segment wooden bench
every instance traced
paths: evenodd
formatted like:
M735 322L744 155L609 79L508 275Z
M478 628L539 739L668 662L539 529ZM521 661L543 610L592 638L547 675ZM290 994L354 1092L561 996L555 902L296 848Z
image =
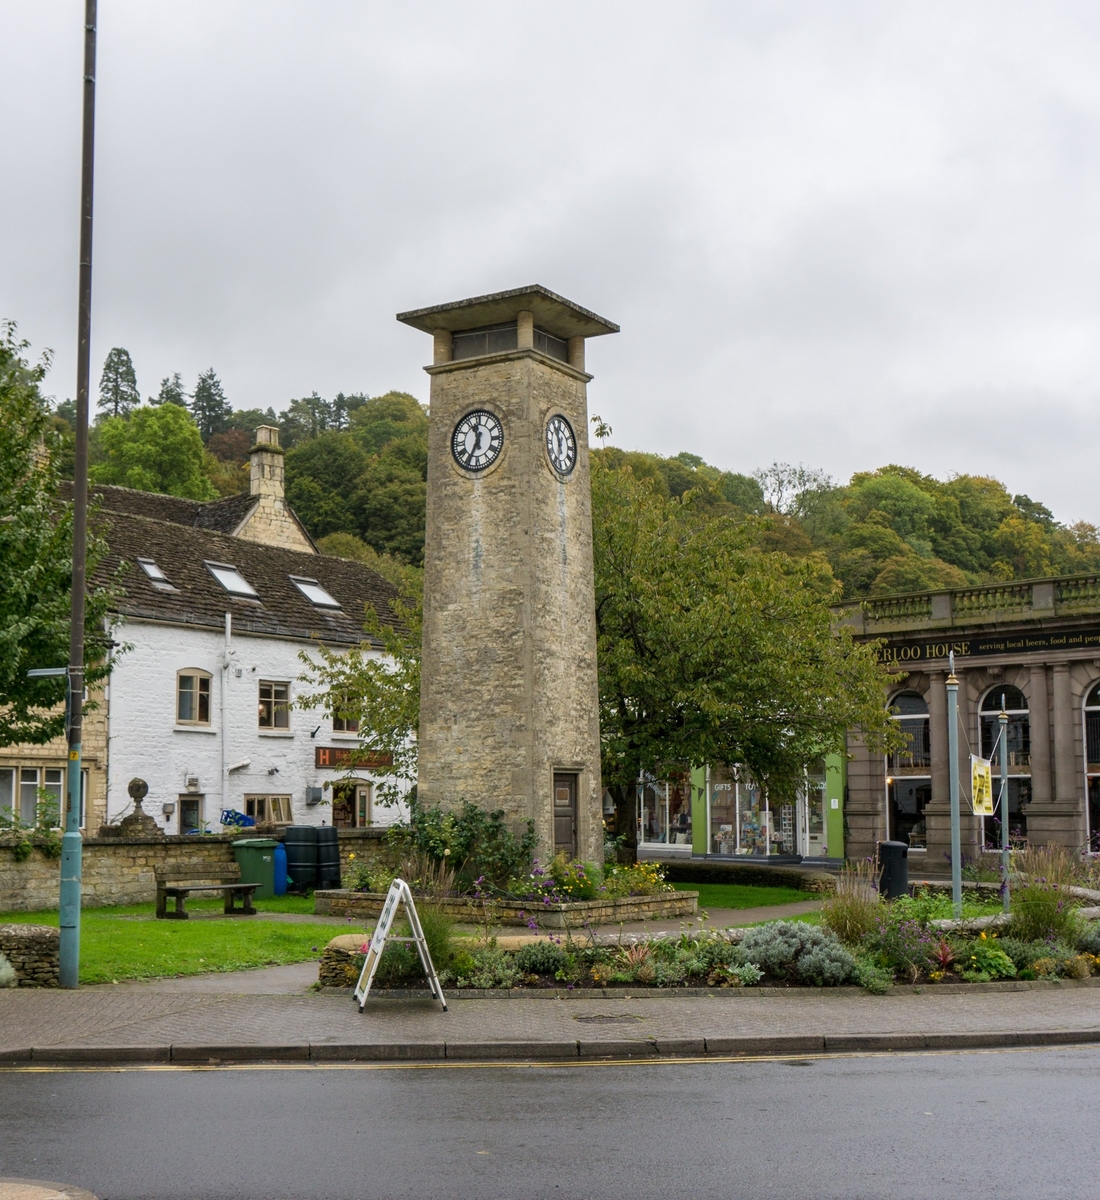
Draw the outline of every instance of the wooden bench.
M224 897L224 914L254 915L257 911L253 904L253 893L262 884L240 882L240 865L222 863L207 867L155 868L157 888L156 897L156 919L188 919L189 914L185 910L186 899L191 892L221 892ZM175 902L174 911L167 910L167 901L170 896ZM235 901L238 894L242 900L242 908L235 908Z

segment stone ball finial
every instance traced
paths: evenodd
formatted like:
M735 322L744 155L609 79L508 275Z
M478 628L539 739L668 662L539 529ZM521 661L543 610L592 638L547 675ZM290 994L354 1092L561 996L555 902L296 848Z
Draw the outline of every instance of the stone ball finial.
M148 793L148 785L146 781L140 778L136 777L128 783L128 792L131 798L139 805Z

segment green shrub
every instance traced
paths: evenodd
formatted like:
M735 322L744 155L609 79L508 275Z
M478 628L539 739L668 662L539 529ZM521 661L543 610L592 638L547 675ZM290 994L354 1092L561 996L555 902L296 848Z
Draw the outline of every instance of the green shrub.
M890 972L894 978L900 978L912 983L933 967L938 941L922 923L905 915L906 909L890 905L874 929L864 937L862 945L869 956L878 966Z
M879 995L887 993L893 985L893 976L892 972L879 966L867 958L859 957L856 961L856 980L864 989L873 994Z
M1082 923L1076 939L1076 948L1079 952L1100 956L1100 921L1091 921L1086 924Z
M515 965L522 974L554 975L565 966L567 956L561 947L551 942L542 941L526 944L515 954Z
M493 989L514 987L519 974L515 959L511 954L495 946L478 947L468 955L472 960L472 968L469 973L455 974L457 985L461 988Z
M1024 941L1032 941L1049 939L1075 942L1078 932L1079 922L1074 904L1058 885L1039 878L1030 877L1023 883L1016 886L1011 895L1011 917L1009 927L1011 935Z
M874 864L869 861L851 863L843 869L837 879L836 892L825 900L822 909L822 924L845 943L851 946L858 945L863 937L873 929L882 914L883 905L876 881Z
M776 922L750 929L741 942L741 951L746 961L753 963L775 978L811 982L821 978L823 984L834 986L856 976L857 963L831 932L806 923ZM803 976L803 969L812 974Z
M437 905L422 902L417 905L417 913L432 961L438 971L449 964L453 953L453 937L455 922Z
M1016 976L1016 967L1012 959L998 944L997 940L983 936L960 948L957 958L957 969L962 978L970 982L986 982L1002 978L1011 978Z
M605 865L603 894L609 898L617 898L631 896L645 896L674 891L673 885L665 881L663 868L652 862L640 862L632 865L616 866L611 864Z
M838 942L819 945L800 955L795 965L796 974L800 982L816 986L838 986L857 978L857 960Z
M507 824L504 810L488 812L465 800L459 810L444 812L440 807L426 808L413 803L409 825L393 826L387 835L391 845L404 852L423 852L442 864L446 859L455 872L457 889L464 894L473 891L479 879L488 890L503 891L511 879L529 874L537 840L533 822L528 822L525 832L518 838Z
M388 942L379 961L375 974L374 985L383 988L401 988L423 982L423 969L416 949L408 943Z

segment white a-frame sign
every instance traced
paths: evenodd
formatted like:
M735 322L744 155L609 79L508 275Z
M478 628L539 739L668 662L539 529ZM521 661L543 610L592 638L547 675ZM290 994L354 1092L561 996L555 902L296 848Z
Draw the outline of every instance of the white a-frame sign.
M415 944L433 997L440 1002L445 1012L447 1007L423 932L409 886L405 881L399 878L393 880L387 895L378 921L370 940L369 948L353 995L362 1014L377 967L387 941L411 943ZM398 908L403 902L412 937L390 937L389 933Z

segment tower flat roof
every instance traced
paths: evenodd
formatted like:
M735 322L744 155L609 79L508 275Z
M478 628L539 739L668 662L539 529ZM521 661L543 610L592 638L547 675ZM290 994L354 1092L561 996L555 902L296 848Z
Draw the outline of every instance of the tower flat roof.
M454 332L514 321L520 311L532 311L536 325L553 335L565 339L576 336L589 337L618 332L619 326L576 304L540 285L528 286L409 311L397 314L397 320L428 333L440 328Z

